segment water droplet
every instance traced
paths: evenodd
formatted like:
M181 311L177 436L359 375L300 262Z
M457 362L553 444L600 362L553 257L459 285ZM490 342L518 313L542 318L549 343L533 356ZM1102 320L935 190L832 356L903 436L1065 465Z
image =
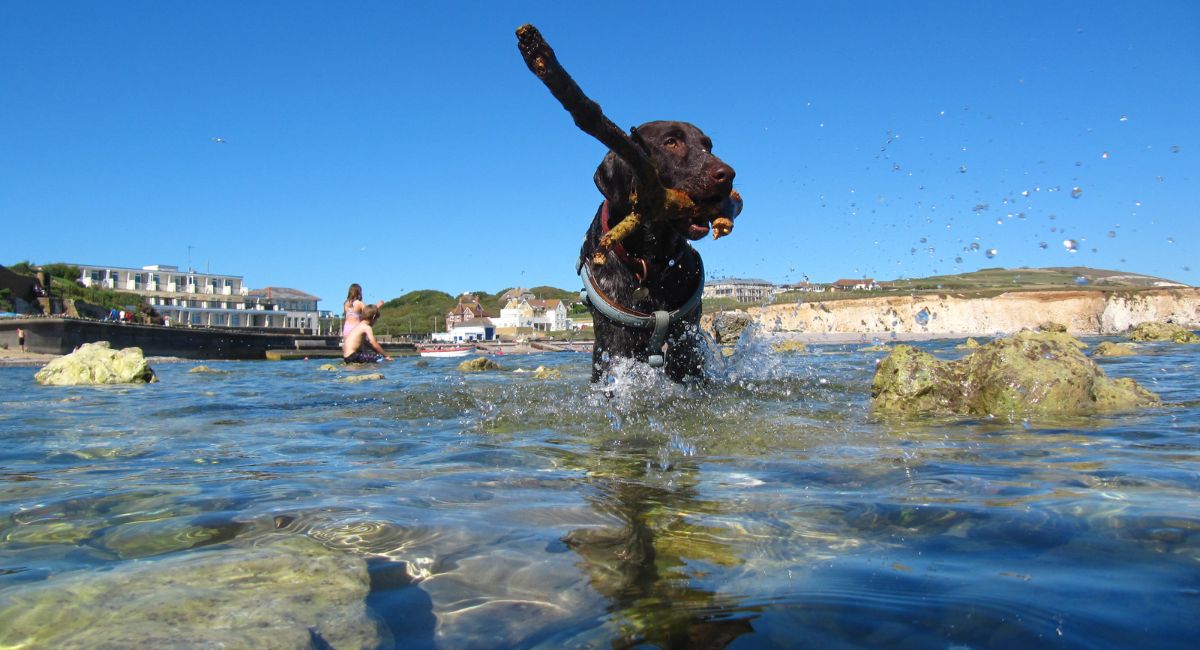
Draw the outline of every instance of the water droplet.
M978 242L972 242L969 247L971 251L977 251L981 248Z
M927 325L929 321L930 317L930 313L927 308L923 308L922 310L915 315L915 319L918 325L923 327Z
M1167 243L1170 244L1174 244L1175 242L1174 238L1172 237L1168 237L1167 239Z
M958 256L959 257L955 257L954 260L956 264L961 264L963 261L962 257Z
M1082 286L1088 284L1089 280L1084 276L1077 276L1074 280L1075 284Z
M1083 192L1081 188L1077 186L1072 188L1071 193L1072 198L1079 199Z
M962 164L959 168L959 173L966 173L967 171L967 166Z
M991 248L986 251L986 255L989 259L993 258L998 254L998 250L994 248Z
M901 167L899 163L894 163L893 166L893 171L901 171Z
M1109 153L1107 152L1102 152L1101 156L1099 156L1103 159L1108 159L1109 155Z
M1111 230L1107 232L1107 236L1110 238L1115 238L1117 234L1115 230Z
M1044 250L1048 248L1048 244L1044 241L1039 243L1039 248Z
M1003 219L999 219L999 217L996 221L996 224L999 225L1003 225Z
M1062 243L1064 247L1068 252L1073 253L1077 252L1078 246L1078 242L1072 239L1065 239Z
M668 265L669 267L673 267L676 265L676 261L674 259L670 259L672 260L669 260Z
M1127 122L1129 119L1127 115L1121 115L1119 119L1120 122Z
M1134 203L1135 207L1140 207L1142 204L1143 203L1139 200L1135 200Z
M1180 153L1182 148L1178 145L1172 145L1170 149L1171 153Z

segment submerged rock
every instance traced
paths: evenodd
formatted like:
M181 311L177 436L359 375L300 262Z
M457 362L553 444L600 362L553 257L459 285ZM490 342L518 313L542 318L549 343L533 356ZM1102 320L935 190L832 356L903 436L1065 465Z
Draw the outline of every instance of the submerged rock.
M859 352L890 352L893 348L886 344L879 343L870 346L866 346L858 349Z
M872 405L877 411L908 414L927 413L981 415L1060 415L1131 409L1162 404L1157 396L1128 379L1109 380L1098 366L1080 351L1084 344L1063 332L1023 331L1013 336L994 340L961 359L946 362L907 345L899 345L878 366L872 382Z
M807 352L807 346L800 341L786 340L776 342L772 345L772 349L778 353L803 353Z
M1133 345L1128 343L1116 343L1108 341L1104 341L1097 345L1092 352L1092 357L1108 357L1129 356L1136 355L1137 352Z
M258 546L186 553L157 560L121 563L111 570L81 571L57 575L37 585L23 584L0 592L0 647L67 647L90 648L174 647L247 647L277 649L305 649L314 647L377 648L385 642L377 625L368 617L365 602L370 583L365 562L354 555L336 553L303 537L282 536L258 542Z
M496 370L502 369L500 365L489 358L481 356L461 362L458 366L459 370L465 372L478 372Z
M155 382L158 378L148 365L141 349L136 347L113 351L107 341L85 343L72 353L53 360L36 373L35 380L39 384L60 386Z
M333 364L326 363L321 365L318 369L321 371L332 372L339 372L339 367Z
M1183 344L1189 344L1200 343L1200 337L1190 330L1175 323L1167 323L1149 322L1138 325L1131 330L1129 336L1132 341L1145 342L1171 342Z
M189 370L189 373L216 374L230 374L230 371L211 368L210 366L200 365Z
M370 381L381 380L385 378L384 374L376 372L378 373L370 373L350 375L340 378L338 381L350 383L354 383Z
M562 373L558 369L552 368L547 368L544 366L538 366L533 372L533 377L537 379L558 379L562 378Z

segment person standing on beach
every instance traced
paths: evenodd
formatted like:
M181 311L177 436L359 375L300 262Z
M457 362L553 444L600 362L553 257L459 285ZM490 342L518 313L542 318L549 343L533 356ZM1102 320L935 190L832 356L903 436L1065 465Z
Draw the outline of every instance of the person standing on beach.
M373 363L383 360L391 360L374 336L373 325L378 318L380 313L379 308L373 305L368 305L363 308L362 318L349 333L344 336L342 344L343 360L345 364L360 363Z
M344 304L344 322L342 330L342 337L345 338L356 325L363 320L365 306L362 299L362 290L360 284L354 283L349 286L348 294ZM380 308L383 306L384 302L380 300L373 306Z
M24 352L26 351L25 342L25 334L23 328L17 328L17 333L19 346L21 351Z

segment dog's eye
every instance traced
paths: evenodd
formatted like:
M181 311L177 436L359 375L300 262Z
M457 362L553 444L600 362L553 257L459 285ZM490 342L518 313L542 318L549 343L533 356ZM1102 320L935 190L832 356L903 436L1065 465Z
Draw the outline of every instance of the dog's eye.
M663 141L664 146L669 147L676 147L679 143L678 139L674 137L668 137Z

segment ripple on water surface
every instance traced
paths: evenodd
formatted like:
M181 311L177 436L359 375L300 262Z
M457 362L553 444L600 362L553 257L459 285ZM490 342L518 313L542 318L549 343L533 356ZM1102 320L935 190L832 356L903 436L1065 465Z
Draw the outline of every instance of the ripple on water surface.
M366 565L371 585L364 602L386 629L381 644L398 647L617 645L771 645L939 647L1126 647L1144 642L1149 629L1160 647L1185 647L1200 629L1195 615L1200 536L1200 346L1147 345L1138 356L1100 360L1109 375L1132 377L1161 393L1169 406L1154 411L1036 422L983 418L884 419L871 415L870 380L878 354L853 345L810 346L807 353L773 354L769 341L750 339L730 361L713 363L714 382L680 387L636 367L599 386L589 385L589 354L499 358L508 371L465 375L447 360L422 365L410 357L369 369L385 376L372 382L341 383L348 370L319 370L320 362L210 362L217 373L189 373L192 363L159 364L159 384L137 387L49 388L32 385L30 369L0 368L0 609L64 575L85 578L130 564L230 552L293 538ZM541 365L561 371L549 380L509 371ZM939 356L959 356L952 341L920 344Z

